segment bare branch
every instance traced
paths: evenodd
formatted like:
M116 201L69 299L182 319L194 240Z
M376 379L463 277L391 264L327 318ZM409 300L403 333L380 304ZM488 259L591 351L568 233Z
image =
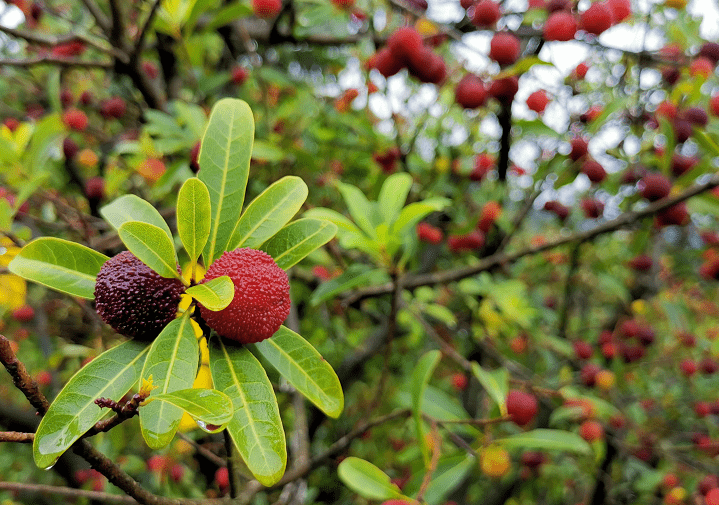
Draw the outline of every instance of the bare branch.
M30 443L32 443L34 439L34 433L12 432L0 432L0 442Z
M104 503L131 504L137 505L137 501L131 497L122 495L116 495L100 492L65 487L37 484L31 484L11 482L0 482L0 490L13 491L21 493L57 495L72 498L86 498Z
M110 22L98 6L94 2L94 0L82 0L83 3L88 10L95 19L98 26L105 32L109 31L110 27Z
M0 59L0 67L6 66L21 67L27 68L38 65L54 65L64 67L95 68L99 68L108 70L114 67L112 62L90 61L73 58L66 58L47 56L39 56L39 57L24 59Z

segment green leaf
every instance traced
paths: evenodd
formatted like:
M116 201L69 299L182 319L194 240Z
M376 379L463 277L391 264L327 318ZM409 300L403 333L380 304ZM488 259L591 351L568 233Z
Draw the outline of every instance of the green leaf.
M247 5L239 2L237 3L228 5L219 10L215 16L210 20L208 24L203 27L203 30L209 32L214 32L216 29L226 25L234 20L246 17L252 14L252 9Z
M313 346L302 337L285 326L281 326L279 330L270 338L254 345L264 358L295 388L326 414L333 418L338 418L344 408L344 399L341 384L335 372L331 366L316 350Z
M149 267L163 277L170 278L179 278L180 275L177 270L177 258L173 242L160 227L137 221L131 221L123 224L119 230L119 236L129 251Z
M199 345L190 321L188 311L184 316L170 322L153 342L142 370L142 378L147 380L152 376L152 384L156 387L149 396L148 401L156 396L191 388L197 373L198 365ZM180 423L183 409L169 402L151 402L139 408L140 426L143 437L150 448L157 449L164 447L170 443Z
M698 128L694 128L693 139L705 150L713 157L719 156L719 139L717 139L715 135L713 136L705 132Z
M37 428L33 444L33 454L36 465L44 469L53 465L62 453L109 412L100 408L94 403L96 399L103 397L118 401L138 382L146 355L149 348L144 342L128 341L99 355L77 372L62 389L53 402Z
M578 453L581 454L591 454L591 448L589 444L577 434L568 431L547 429L535 429L495 441L506 448L517 448L533 450L554 450Z
M261 246L261 249L269 254L281 268L286 270L293 266L313 251L331 240L337 232L337 225L324 220L303 218L293 222L287 225Z
M477 362L472 362L472 370L473 374L494 401L498 404L501 414L507 416L506 398L509 390L509 376L508 371L504 368L500 368L490 371L484 370Z
M384 217L384 221L389 227L396 220L404 205L412 185L413 180L411 175L405 172L401 172L390 175L383 184L378 199L378 206L380 211Z
M362 231L349 219L343 215L331 209L317 207L312 209L311 209L304 213L304 217L328 221L334 223L338 228L338 233L348 232L352 234L362 235Z
M197 260L206 244L210 233L211 217L211 209L209 191L203 182L196 178L191 178L184 183L179 192L177 202L177 223L178 233L185 249L193 263Z
M377 205L373 202L369 202L363 192L358 188L352 185L338 182L337 186L347 206L354 223L371 238L376 238L376 234L375 227L382 221L377 211Z
M494 79L504 79L504 78L524 73L533 67L538 65L547 66L552 66L552 63L543 61L537 56L529 56L521 59L495 76Z
M365 460L354 457L347 457L342 461L338 467L338 475L344 484L353 491L365 498L373 500L386 500L394 498L403 498L400 490L395 484L391 483L390 477L377 467Z
M125 195L118 198L111 203L102 207L99 212L116 231L125 223L131 221L139 221L159 227L166 233L169 238L173 238L169 227L164 219L157 210L150 203L135 195Z
M211 280L207 282L190 287L186 290L186 294L190 295L207 309L213 311L218 311L227 307L231 302L234 296L234 285L229 276L225 275Z
M433 350L424 354L419 360L413 371L411 380L412 406L414 420L417 433L417 439L421 449L426 469L430 467L430 452L425 439L425 433L422 415L423 411L422 406L425 391L430 378L441 358L441 352L438 350Z
M450 199L438 197L410 204L404 207L397 219L390 228L390 235L401 236L408 231L413 229L419 221L432 212L438 211L451 204Z
M205 424L207 428L214 426L210 431L215 431L232 420L233 412L232 400L225 394L213 389L200 389L190 388L151 396L142 408L146 408L149 403L154 400L168 403L185 411L195 420Z
M201 145L199 156L200 171L198 177L208 187L211 204L211 225L209 239L203 250L204 265L209 265L226 250L241 213L248 178L254 133L254 119L249 105L242 100L225 98L217 102L213 108Z
M294 176L286 176L271 185L250 203L240 219L229 243L228 250L233 250L239 247L247 247L256 248L276 234L299 210L307 197L308 193L308 187L301 178Z
M424 501L429 505L439 505L444 502L449 494L461 484L476 465L476 459L471 455L460 454L441 459L424 494ZM424 477L425 471L422 471L420 479Z
M210 342L210 367L215 388L227 394L233 400L234 416L226 427L242 458L253 475L262 485L270 486L280 480L285 470L287 457L285 436L276 399L273 388L260 362L244 347L227 346L218 338L212 338Z
M109 258L102 254L79 244L57 238L43 237L26 244L8 266L9 271L19 276L64 293L87 299L94 299L95 280L102 266Z

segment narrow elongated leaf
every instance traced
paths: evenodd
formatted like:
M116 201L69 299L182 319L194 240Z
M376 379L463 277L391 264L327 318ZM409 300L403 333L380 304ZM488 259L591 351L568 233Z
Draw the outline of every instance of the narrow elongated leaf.
M242 458L255 478L266 487L277 482L284 473L287 457L285 436L274 391L263 367L247 348L226 346L219 338L212 338L210 344L210 367L215 388L227 394L233 401L234 416L226 427Z
M190 388L151 396L147 401L156 400L159 402L166 402L181 409L186 412L197 421L210 425L221 426L227 424L231 419L233 415L233 409L232 400L225 394L219 391L212 389L200 389ZM146 408L148 403L141 408Z
M384 221L389 227L395 221L402 209L412 185L412 176L404 171L390 175L382 185L378 199L378 205L380 211L384 217Z
M425 391L430 378L441 358L441 352L438 350L433 350L424 354L418 362L413 371L411 380L412 402L412 407L417 435L417 439L421 449L426 469L430 464L430 452L425 439L425 433L422 415L422 407Z
M358 188L352 185L339 182L337 186L344 200L350 214L355 224L371 238L376 238L376 233L375 228L381 221L381 216L379 216L376 203L368 201L363 192Z
M191 296L206 308L213 311L218 311L227 307L231 302L234 296L234 285L230 277L225 275L218 277L207 282L190 287L186 290L186 294Z
M169 238L172 238L172 234L166 222L154 206L136 195L125 195L116 199L111 203L100 208L99 212L116 231L125 223L131 221L139 221L159 227L166 233Z
M348 218L336 211L330 209L315 207L305 212L303 216L307 218L318 219L333 222L338 228L338 234L349 233L359 235L363 235L363 232Z
M191 178L184 183L179 192L177 202L177 226L180 239L192 262L197 260L207 242L210 233L211 217L211 211L209 191L203 182L196 178Z
M300 261L313 251L331 240L337 232L337 226L332 222L316 219L300 219L287 225L261 246L261 249L271 255L280 268L287 270Z
M419 221L432 212L441 210L451 204L449 199L438 197L418 202L412 203L404 207L396 220L392 225L390 229L390 235L401 236L414 228Z
M591 454L591 448L589 444L577 434L568 431L547 429L536 429L494 441L506 448L521 448L531 450L554 450L578 453L581 454Z
M173 242L159 227L150 224L134 221L123 223L119 230L119 236L127 248L139 259L162 277L179 279L180 275L177 270L177 258Z
M94 403L96 399L103 397L118 401L139 381L143 364L149 348L146 344L134 341L128 341L101 354L77 372L62 389L51 405L37 429L33 444L33 454L36 465L40 468L47 468L54 464L61 454L66 450L97 422L109 412L101 409Z
M225 251L234 231L242 210L248 177L254 134L254 120L250 107L242 100L226 98L217 102L213 108L201 145L199 156L200 171L198 177L207 186L210 195L211 211L211 225L209 238L203 250L204 265L209 265Z
M44 237L35 240L25 245L14 259L9 263L8 268L11 272L19 276L64 293L87 299L94 299L94 293L96 277L105 261L109 260L107 256L76 243L56 238Z
M228 250L232 250L238 247L247 247L256 248L273 236L297 213L308 195L308 187L301 178L293 176L286 176L271 185L251 202L241 217L229 243Z
M155 388L149 396L149 400L156 396L191 388L197 373L198 363L199 345L189 318L189 311L184 316L169 323L152 344L142 371L142 379L151 379ZM149 447L159 449L170 443L182 418L183 409L168 402L152 402L140 408L140 424L142 435Z
M509 378L508 371L504 368L499 368L492 371L484 370L477 362L472 362L472 370L473 374L479 381L482 386L490 396L499 406L502 415L507 415L506 399L509 389Z
M331 365L319 354L313 346L302 337L285 326L281 326L273 337L253 345L287 381L327 415L336 419L341 414L344 404L344 399L341 384Z
M342 275L327 282L322 283L313 293L310 299L310 304L314 306L332 297L337 294L365 284L379 283L389 281L389 277L384 270L380 268L367 271L364 265L356 264L349 267Z
M344 484L353 491L365 498L373 500L386 500L394 498L403 498L402 494L397 486L391 482L390 477L377 467L368 461L355 457L347 457L342 461L338 467L338 475Z

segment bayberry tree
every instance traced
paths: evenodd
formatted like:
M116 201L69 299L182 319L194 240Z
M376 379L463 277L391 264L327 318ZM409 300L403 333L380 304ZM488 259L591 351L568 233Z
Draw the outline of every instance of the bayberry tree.
M717 503L717 417L719 233L718 45L705 1L568 0L429 2L414 0L313 2L300 0L196 1L12 0L0 13L3 124L0 128L0 303L3 313L0 359L10 376L0 390L1 491L9 504L58 500L182 505L194 503L537 503Z

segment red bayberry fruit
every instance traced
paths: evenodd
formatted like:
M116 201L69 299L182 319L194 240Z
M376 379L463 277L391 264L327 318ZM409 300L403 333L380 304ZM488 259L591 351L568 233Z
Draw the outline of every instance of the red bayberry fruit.
M246 81L249 76L249 73L245 67L241 66L237 66L232 70L231 79L232 83L236 85L242 85Z
M12 312L13 318L19 322L26 323L32 321L34 317L34 310L31 306L27 305L23 305Z
M580 426L579 433L582 438L587 441L590 442L597 440L601 440L604 436L604 430L601 424L598 421L588 420L583 422Z
M8 118L3 121L3 125L7 127L11 132L13 132L17 129L20 124L20 123L17 119L13 118Z
M487 91L484 84L480 78L473 74L467 74L459 82L455 90L455 101L461 106L468 109L472 109L480 107L486 103L487 97Z
M712 61L716 65L719 61L719 44L714 42L705 42L702 46L699 52L699 56L705 57Z
M124 251L105 262L98 273L94 294L97 312L103 320L119 333L126 336L147 339L155 338L175 317L180 298L185 288L179 279L162 277L143 263L129 251Z
M511 390L507 396L506 403L507 411L513 422L520 426L525 426L533 420L538 410L538 404L536 398L531 394L516 390Z
M528 108L539 114L543 113L546 107L549 102L549 98L544 90L539 90L534 92L527 98L526 103Z
M460 391L465 390L469 382L466 375L461 373L453 374L451 379L452 385L455 390Z
M78 41L73 41L66 43L57 45L53 47L51 52L54 56L63 57L72 57L81 55L85 50L85 46L82 42Z
M690 65L689 70L690 75L694 77L699 76L699 77L708 78L714 71L714 65L712 61L707 58L703 57L699 57L694 59Z
M478 223L477 228L485 234L489 232L496 219L501 215L502 209L499 203L495 201L489 201L482 209Z
M38 384L42 386L47 386L51 384L52 380L52 375L47 371L43 371L39 372L35 379Z
M149 471L159 474L163 474L169 467L172 462L168 456L164 455L153 455L147 460L146 464Z
M71 138L67 137L63 140L63 147L62 145L64 157L68 160L72 160L78 152L79 148L75 142Z
M690 359L685 359L681 361L679 366L681 371L685 376L689 377L695 374L697 370L697 366L695 361Z
M271 337L279 328L290 312L289 282L286 272L277 265L270 255L262 251L248 248L240 248L226 252L209 267L204 278L205 282L224 275L229 276L235 287L235 295L231 303L225 309L218 311L211 311L200 305L201 314L207 324L221 336L242 343L256 343Z
M710 404L706 402L701 401L696 403L695 404L694 409L696 414L698 418L703 418L707 416L711 413L711 408Z
M184 466L176 462L171 468L170 473L171 478L174 482L179 483L183 478L185 471Z
M443 238L443 233L439 228L435 227L428 223L424 222L418 224L416 230L418 238L420 241L432 244L438 244L442 242Z
M588 343L584 341L578 340L573 343L574 351L576 359L585 360L591 358L592 354L593 354L593 350L592 346Z
M578 64L573 73L578 79L584 79L587 73L589 68L588 64L587 64L583 62L583 63Z
M606 172L600 164L594 160L589 159L585 161L582 166L582 172L588 177L591 182L596 183L601 183L606 177Z
M86 106L92 104L94 100L94 98L92 92L86 90L80 95L80 99L79 100L81 104Z
M613 24L617 24L625 20L630 17L632 12L630 0L606 0L606 3L610 10L612 14Z
M653 261L651 257L645 254L641 254L631 259L628 263L629 267L635 270L640 271L646 271L650 270L653 264Z
M74 99L73 95L71 91L67 89L63 89L60 93L60 101L63 108L69 107L73 103Z
M609 7L603 2L598 2L593 4L584 12L580 16L582 27L588 33L595 35L599 35L612 26L612 13Z
M472 19L472 23L476 26L486 28L492 28L501 17L501 12L500 5L496 2L492 0L481 0L474 6L474 13Z
M279 13L282 7L282 0L252 0L252 8L255 16L262 18L272 18L276 17Z
M447 242L449 250L454 253L457 253L476 250L484 246L485 240L484 234L477 230L464 235L453 235L448 238Z
M715 94L717 95L712 96L709 102L709 109L711 113L715 116L719 116L719 94Z
M714 488L709 490L706 494L704 498L706 505L719 505L719 488Z
M680 154L676 153L672 156L671 167L672 172L677 178L692 169L699 161L698 157L688 156L684 156Z
M587 154L588 150L588 142L585 138L581 137L573 137L570 142L571 146L571 150L569 156L573 161L577 161Z
M101 115L106 118L114 118L119 119L123 117L126 111L126 105L124 100L120 97L116 96L106 100L103 103L100 110Z
M699 369L703 374L707 375L711 375L715 373L719 370L719 363L710 357L706 357L702 359L699 365Z
M198 141L193 147L190 153L190 168L194 173L198 173L200 168L198 160L199 158L199 154L201 143Z
M402 69L404 65L403 61L394 54L388 47L384 47L377 52L370 60L368 63L371 68L375 68L386 78L396 74Z
M401 27L394 32L389 38L387 42L387 46L397 59L407 61L416 56L424 47L421 35L413 27Z
M604 207L604 203L600 201L595 198L582 199L581 206L584 213L587 218L594 219L598 218L603 215Z
M70 128L77 131L82 131L87 127L88 119L84 112L77 109L69 109L63 116L63 122Z
M580 379L586 386L591 387L595 384L597 375L601 370L599 366L593 363L589 363L584 365L580 371Z
M105 196L105 182L103 178L99 176L95 176L87 179L85 186L85 194L88 199L95 200L102 200Z
M719 488L719 481L715 475L707 475L699 482L698 489L701 494L704 495L708 494L712 489Z
M673 225L683 226L689 222L689 214L685 203L681 202L665 209L659 212L655 217L655 225L658 227Z
M489 94L497 100L504 103L508 103L512 101L518 90L519 87L518 76L511 76L505 78L494 80L490 86L489 90Z
M215 473L214 479L218 486L221 492L225 493L229 486L229 473L227 467L219 467Z
M547 20L543 28L544 38L548 41L568 41L574 39L578 27L575 16L569 12L560 9L559 11L552 13Z
M692 125L702 127L706 126L708 122L708 117L707 113L703 108L699 107L689 107L682 115L683 119L690 123Z
M650 201L656 201L668 196L671 190L671 183L664 175L657 173L649 174L642 178L641 182L642 186L641 193L643 197Z
M677 107L672 102L665 100L658 105L655 112L655 116L660 117L664 117L672 120L676 117L677 113Z
M504 32L500 32L495 34L490 43L490 48L489 57L501 65L508 65L513 63L518 59L520 52L520 42L518 38L512 34Z
M427 83L440 84L446 79L447 71L443 58L425 46L414 56L410 56L408 63L408 67L410 74L422 82Z

